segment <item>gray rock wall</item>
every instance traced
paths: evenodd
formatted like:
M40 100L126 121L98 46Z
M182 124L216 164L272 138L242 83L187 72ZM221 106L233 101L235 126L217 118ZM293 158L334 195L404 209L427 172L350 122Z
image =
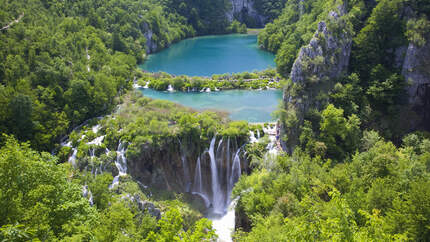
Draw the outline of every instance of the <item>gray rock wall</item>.
M322 21L318 23L318 29L308 45L301 48L297 58L292 68L290 75L291 80L296 83L303 83L309 81L309 79L315 76L321 81L338 78L348 68L350 53L351 53L352 37L345 29L342 29L343 25L340 23L340 16L343 15L343 8L341 8L340 14L334 11L330 12L328 21L339 23L334 31L340 31L341 33L337 37L335 34L328 30L326 22Z
M326 20L319 22L318 27L314 35L309 44L301 48L291 70L290 77L295 87L291 87L284 90L284 104L290 117L287 117L291 127L281 129L281 134L288 136L288 142L282 143L283 149L291 152L298 143L298 139L305 115L312 107L320 111L328 101L321 98L320 93L325 93L332 89L337 79L347 72L350 57L352 42L352 35L349 28L341 17L345 14L345 10L343 6L339 6L337 11L331 11Z
M402 75L404 76L407 83L407 88L409 103L411 107L422 119L418 121L417 126L423 126L428 129L430 128L430 42L428 39L427 42L424 46L418 46L413 43L409 44L403 64L402 69Z
M237 19L241 22L245 22L246 18L250 18L255 22L257 26L250 26L253 27L263 27L266 22L266 17L265 17L258 13L258 11L254 8L254 4L252 0L230 0L232 5L231 10L227 13L227 17L230 22L234 20L235 18Z
M148 24L145 24L143 30L144 35L146 39L146 53L149 54L155 52L157 49L158 48L156 43L155 42L152 38L153 34L153 31L150 29Z

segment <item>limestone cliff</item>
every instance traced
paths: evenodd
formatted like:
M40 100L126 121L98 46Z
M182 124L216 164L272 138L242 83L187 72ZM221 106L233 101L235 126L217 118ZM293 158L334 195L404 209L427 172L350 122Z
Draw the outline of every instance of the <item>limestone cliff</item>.
M146 52L147 54L155 52L157 49L158 48L156 42L153 40L152 35L153 37L153 32L150 28L148 24L144 24L143 28L142 30L146 39Z
M336 11L330 11L326 21L319 22L318 27L314 35L309 44L301 48L291 70L290 77L292 84L284 92L284 101L289 117L295 120L292 125L296 128L290 128L286 131L289 141L287 144L283 144L284 148L289 147L290 151L297 143L298 136L300 135L300 127L303 123L304 117L311 107L319 110L323 107L327 100L321 99L319 94L328 92L333 86L338 78L342 76L347 70L351 51L352 39L352 30L341 17L345 14L345 6L339 6Z
M345 25L340 18L344 13L343 7L339 7L339 13L332 10L329 14L328 23L335 26L329 30L325 21L319 21L318 28L310 42L307 46L302 47L294 64L293 65L290 75L291 80L296 83L315 85L325 81L338 78L347 69L351 50L352 38L351 33L345 28Z
M430 41L428 41L422 46L418 46L414 43L410 43L407 50L402 69L402 74L407 82L408 86L407 88L410 106L422 119L415 125L429 129L430 127L430 53Z
M230 0L231 2L231 7L230 11L227 12L227 17L230 22L234 19L236 19L243 23L247 24L248 27L263 27L267 20L267 18L258 12L254 6L254 1L252 0Z

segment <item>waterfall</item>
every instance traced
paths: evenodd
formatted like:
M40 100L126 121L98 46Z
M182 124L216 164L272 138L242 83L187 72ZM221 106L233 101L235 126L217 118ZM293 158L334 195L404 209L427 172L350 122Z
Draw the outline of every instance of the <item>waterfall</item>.
M222 137L218 144L215 154L216 162L222 169L223 166L223 153L224 147L222 146L223 142L223 138ZM223 172L219 172L218 174L218 178L221 182L224 178L225 180L225 173Z
M87 143L89 145L93 144L94 145L100 146L101 145L103 140L105 136L103 135L98 137L97 137L93 140Z
M92 127L92 129L93 133L96 134L97 134L101 127L100 124L98 124Z
M74 166L76 166L76 162L77 150L78 152L77 148L72 148L73 152L71 156L69 157L68 162L72 164Z
M227 188L228 194L230 194L232 190L234 185L238 180L241 174L241 170L240 159L239 155L241 150L241 148L239 148L234 156L234 157L231 170L231 175L229 179L228 186L228 190ZM227 205L228 203L230 201L227 201Z
M185 188L186 192L189 192L190 190L190 185L191 185L189 172L188 167L187 160L184 153L183 155L182 153L181 157L183 170L185 182Z
M167 91L171 92L175 91L174 90L173 86L169 84L167 90Z
M256 143L257 142L257 138L255 136L253 131L249 131L250 135L250 143Z
M226 184L229 184L229 179L231 175L230 162L231 161L230 156L230 136L227 141L227 145L226 160L226 170L227 168L226 175ZM225 199L228 201L229 200L230 192L227 188L227 197L229 198Z
M214 151L214 147L216 140L216 136L215 134L211 141L209 151L211 172L212 195L212 204L214 212L215 213L223 213L224 211L224 198L223 191L222 193L218 174L218 169L215 155Z
M202 181L201 168L201 164L200 155L197 160L195 171L194 183L193 190L192 194L197 195L199 195L203 200L205 204L205 205L207 209L210 205L210 202L206 195L204 194Z
M209 216L217 216L224 215L231 201L230 196L234 185L238 180L241 174L241 164L240 155L243 148L236 148L238 145L229 138L226 140L222 138L217 142L217 138L216 135L211 139L209 147L203 154L198 156L194 171L194 177L192 187L192 193L201 197L204 201L206 206L212 208L208 210ZM201 170L206 167L209 169L210 175L210 180L209 184L203 181L205 177L202 177L202 173L208 172ZM209 168L206 166L202 167L201 162L205 162L208 161ZM204 159L209 156L210 160ZM183 162L186 164L185 159Z
M82 196L86 198L88 197L88 200L91 206L93 206L93 196L87 185L85 184L82 188Z
M127 169L127 163L125 155L125 144L120 141L117 151L117 158L115 162L115 164L119 172L117 176L115 176L112 183L109 187L111 189L117 184L119 183L119 177L122 176L126 175Z
M218 241L232 241L231 234L234 229L235 221L235 207L237 202L237 198L232 200L230 196L234 185L238 180L241 175L241 162L240 157L243 146L238 148L237 140L226 139L220 139L217 144L216 134L210 142L209 148L201 155L198 156L194 172L194 176L192 194L200 196L208 209L206 217L212 220L214 229L219 237ZM209 166L210 170L211 182L208 184L202 180L209 181L202 177L202 170L201 162L206 162L206 152L209 154L210 161ZM202 168L208 169L207 165ZM209 197L207 194L213 194ZM203 173L209 172L206 170Z
M220 217L215 217L211 218L212 222L212 226L215 230L217 235L218 235L218 240L216 241L223 242L228 242L233 241L231 235L235 228L235 208L237 204L238 198L236 198L228 205L227 212L224 216Z
M93 174L94 166L94 164L93 160L95 156L95 149L93 148L92 147L89 151L90 155L90 160L92 169L91 167L91 174ZM96 170L94 174L95 176L97 173L97 167Z
M184 179L185 191L188 192L190 191L190 188L191 184L189 170L188 166L188 162L186 158L186 153L182 144L180 140L181 139L178 139L179 145L180 143L181 157L182 164Z
M200 155L197 160L195 171L194 184L193 191L195 192L202 193L203 191L202 177L201 172L201 166Z
M260 139L260 131L261 130L257 129L257 137L255 138Z

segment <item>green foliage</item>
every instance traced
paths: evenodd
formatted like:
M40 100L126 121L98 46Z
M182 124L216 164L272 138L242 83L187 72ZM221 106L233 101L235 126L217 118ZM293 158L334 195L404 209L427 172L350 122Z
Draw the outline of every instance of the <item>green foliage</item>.
M390 1L384 0L377 3L377 6L373 9L371 15L367 21L366 25L360 31L354 39L354 47L351 60L352 69L357 72L364 83L369 83L369 79L375 79L369 77L369 71L379 64L390 70L394 70L395 66L396 54L395 49L405 44L405 21L402 20L399 15L403 6L403 0Z
M130 180L122 183L116 191L118 195L108 188L112 181L112 176L108 173L104 173L95 177L91 174L81 173L77 170L72 170L68 164L57 164L57 159L49 154L36 152L30 149L28 143L20 144L14 139L10 137L5 137L5 144L0 150L0 206L0 240L5 241L37 241L41 240L52 241L58 240L65 241L172 241L176 239L185 238L189 241L213 240L216 236L209 221L198 216L192 216L188 206L179 201L161 201L160 205L164 211L162 219L158 221L148 213L140 210L131 196L146 199L136 182ZM83 182L87 184L92 195L95 207L91 207L87 199L81 195Z
M427 16L423 15L418 19L412 19L407 22L407 29L406 34L409 41L413 43L419 47L425 46L427 37L430 32L430 21L429 21Z
M211 91L235 89L256 89L281 88L280 76L276 72L274 69L269 69L264 71L248 72L230 74L214 75L210 78L202 77L175 76L165 73L140 73L141 77L138 81L139 85L144 86L147 84L149 88L161 91L167 90L168 86L170 85L177 91L200 91L209 87Z
M98 176L97 176L89 183L88 187L92 194L93 198L93 202L97 209L102 210L108 208L111 196L111 195L108 188L110 184L111 184L113 179L111 174L107 173L104 173Z
M331 103L322 113L322 118L320 126L320 130L321 132L320 137L327 147L327 153L329 156L340 160L345 157L345 152L352 152L357 149L360 141L361 136L360 125L360 120L356 115L352 114L348 119L344 118L343 114L343 110L335 108Z
M299 51L301 46L308 44L314 33L317 28L318 22L327 18L329 10L335 10L338 5L343 3L340 1L330 1L320 0L304 1L287 0L281 15L271 23L267 24L262 32L258 35L258 42L260 46L269 51L276 53L277 71L284 77L288 77L293 64Z
M195 29L199 35L210 34L216 34L227 33L229 30L229 23L227 19L227 13L230 9L231 5L230 1L224 0L201 0L203 1L187 0L184 1L180 0L164 0L162 1L166 6L168 11L179 14L187 19L187 23L191 25Z
M81 190L79 186L68 181L66 167L62 165L56 165L56 158L46 153L38 153L30 149L28 144L18 144L17 141L11 138L6 138L6 144L1 148L0 157L0 171L1 175L0 183L1 187L0 194L1 207L0 214L3 239L20 238L24 237L51 240L56 237L64 236L68 232L63 229L73 222L76 226L88 223L94 223L95 212L81 195Z
M365 132L363 140L363 151L354 155L351 159L347 158L341 163L333 164L330 159L312 158L298 148L291 156L282 154L272 161L272 166L269 171L263 160L250 175L242 176L233 191L233 195L240 195L237 207L241 219L248 218L250 222L250 232L236 232L235 238L239 241L284 241L288 240L299 241L406 241L426 241L430 232L428 225L429 211L428 198L430 173L428 168L429 150L424 151L417 147L425 147L428 141L422 134L413 134L406 137L403 147L398 148L391 143L382 140L375 131ZM322 116L337 113L336 118L324 121L322 127L335 133L336 131L325 126L331 122L344 123L337 126L342 127L347 121L335 107L328 107Z
M163 218L158 221L159 232L152 231L146 238L145 241L180 241L183 239L194 242L201 241L210 241L216 237L215 233L212 229L208 229L212 224L206 219L202 219L197 222L194 227L185 232L182 227L182 223L183 221L180 214L178 210L174 209L171 209L164 214Z
M227 31L233 33L237 33L246 34L247 32L247 28L245 24L238 22L240 21L234 20L233 20L229 27L228 26Z

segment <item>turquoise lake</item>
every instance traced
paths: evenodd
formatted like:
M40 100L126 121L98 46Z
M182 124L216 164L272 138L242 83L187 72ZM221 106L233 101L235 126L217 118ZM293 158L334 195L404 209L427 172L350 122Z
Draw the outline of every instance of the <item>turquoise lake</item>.
M277 109L278 104L282 97L282 90L263 90L259 91L255 90L227 90L223 91L206 93L207 92L179 92L157 91L150 89L138 88L144 94L142 95L156 99L162 99L171 101L199 110L204 110L208 109L224 111L229 113L229 117L233 120L245 120L249 122L268 122L273 121L271 113Z
M181 41L157 53L151 54L141 67L144 71L157 72L161 71L176 75L203 76L210 76L214 74L234 73L247 71L262 70L275 67L274 58L273 54L258 48L257 43L257 35L235 34L224 35L197 37Z

